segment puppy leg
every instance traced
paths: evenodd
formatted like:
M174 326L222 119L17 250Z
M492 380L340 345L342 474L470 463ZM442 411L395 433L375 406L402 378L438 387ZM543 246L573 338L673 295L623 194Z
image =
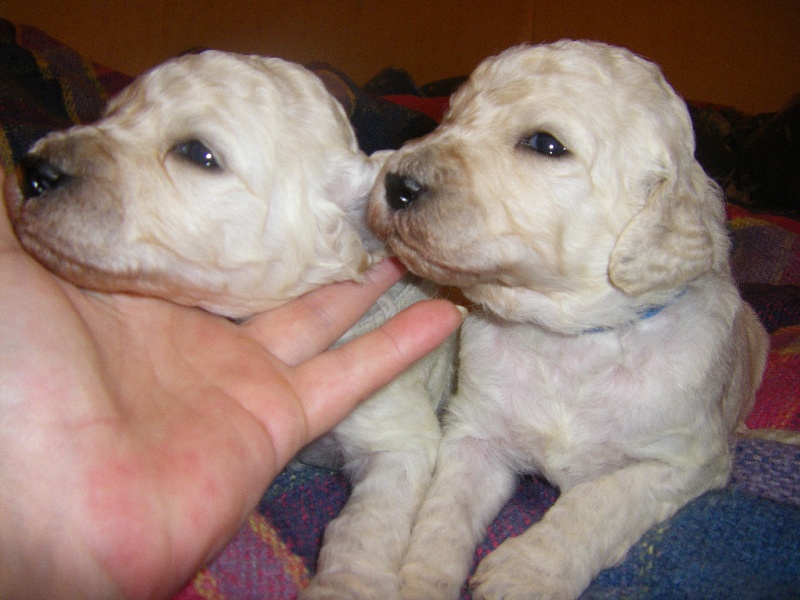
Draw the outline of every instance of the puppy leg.
M368 464L363 478L354 483L350 498L340 514L327 528L318 561L318 570L309 587L299 597L304 600L349 598L387 600L398 597L399 582L397 573L403 553L407 545L411 527L424 488L423 483L428 481L432 464L425 464L421 457L398 452L376 453L365 459Z
M519 600L542 599L565 600L577 598L601 570L612 566L622 560L629 549L649 528L672 515L688 501L710 488L724 484L726 469L718 463L712 468L686 470L661 463L639 463L594 480L580 484L564 492L539 523L520 536L508 539L482 561L470 583L474 600Z
M516 476L486 441L468 437L461 438L451 437L446 433L439 456L434 479L424 501L412 533L410 545L401 570L401 597L405 600L444 600L456 598L467 576L476 545L486 535L486 528L512 494L515 487Z
M412 524L431 477L440 437L438 421L427 397L418 389L419 401L415 404L402 403L416 390L403 389L404 399L387 395L370 399L367 411L360 411L342 433L351 439L346 444L346 469L352 483L351 495L339 516L330 523L326 530L318 562L317 572L310 585L299 597L303 600L363 599L388 600L399 597L398 573L402 557L407 547ZM380 431L385 423L391 423L391 431ZM405 415L392 411L405 406Z

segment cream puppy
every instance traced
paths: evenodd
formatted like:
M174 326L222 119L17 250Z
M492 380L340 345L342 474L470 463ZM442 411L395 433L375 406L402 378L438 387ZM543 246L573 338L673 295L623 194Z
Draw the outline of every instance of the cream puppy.
M9 198L9 210L14 227L25 248L56 273L85 288L157 296L237 319L281 304L325 283L357 278L384 253L383 246L367 231L364 213L371 188L387 152L368 157L360 151L345 112L312 72L283 60L210 51L173 60L142 76L110 103L104 117L97 123L51 134L36 143L21 165L23 194ZM352 482L352 496L339 518L329 526L316 577L305 598L388 598L398 593L397 573L413 519L432 471L440 433L435 409L450 391L452 343L425 358L363 404L335 430L305 452L308 460L344 467ZM345 338L376 326L407 305L430 296L431 290L408 280L393 287Z
M559 487L562 495L537 525L501 545L482 561L470 583L475 599L577 598L599 571L617 563L645 531L705 491L726 484L731 465L727 438L750 408L764 368L768 337L751 308L742 301L730 273L723 205L719 191L694 158L694 138L687 109L654 65L623 49L596 43L563 41L552 45L513 48L482 63L452 99L449 112L437 131L404 147L389 159L371 200L368 223L413 272L442 284L458 286L477 305L462 329L458 390L449 407L434 479L420 510L401 572L403 599L456 598L487 525L512 494L518 473L539 473Z
M164 297L231 317L242 317L280 304L326 282L356 277L373 261L371 254L380 248L360 231L360 211L385 153L371 160L359 152L346 115L320 82L303 67L277 59L237 56L212 51L173 60L142 76L110 103L103 118L97 123L50 134L38 142L22 160L25 200L10 204L14 228L25 247L56 273L90 289L134 292Z

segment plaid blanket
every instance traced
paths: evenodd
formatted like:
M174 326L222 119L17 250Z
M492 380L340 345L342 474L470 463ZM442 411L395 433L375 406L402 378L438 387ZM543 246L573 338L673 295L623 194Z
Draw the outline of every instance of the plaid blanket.
M619 566L602 572L582 598L674 598L731 599L800 598L800 449L763 441L738 441L733 444L734 470L729 486L696 499L671 519L652 529L634 546ZM231 543L176 596L177 600L270 598L293 599L313 573L324 528L342 507L348 495L347 481L338 473L314 467L294 465L281 474L265 493L259 505ZM728 208L733 247L732 263L743 293L772 334L772 344L765 379L747 423L752 427L773 427L800 430L800 222L787 216L800 202L800 197L782 198L785 214L759 213L730 203ZM0 19L0 162L10 169L33 141L50 130L95 119L108 99L132 79L87 61L66 46L35 29ZM446 107L449 95L463 77L419 87L403 72L389 69L361 88L328 64L309 65L346 107L365 151L395 147L434 128ZM757 130L770 116L749 117L728 109L692 106L696 129L709 172L719 172L721 183L731 190L732 133ZM535 523L557 498L558 491L536 477L521 478L515 494L488 529L474 556L476 563L509 536L517 535ZM722 120L737 127L718 127ZM733 193L731 199L741 201L742 195ZM724 156L707 149L724 149Z

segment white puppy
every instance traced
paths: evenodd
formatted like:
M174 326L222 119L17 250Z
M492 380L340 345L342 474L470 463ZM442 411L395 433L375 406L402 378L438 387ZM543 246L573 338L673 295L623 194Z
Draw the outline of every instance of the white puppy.
M719 191L694 158L694 138L687 109L654 65L627 51L597 43L563 41L553 45L514 48L481 64L455 96L440 129L393 154L369 205L369 223L390 248L419 275L460 288L477 305L462 330L458 391L448 410L435 476L418 516L401 573L403 598L456 598L467 575L475 547L489 523L512 494L518 473L540 473L560 488L561 496L540 522L519 537L508 540L482 561L471 581L474 599L576 598L599 571L620 561L645 531L703 492L726 483L731 464L727 438L750 408L763 371L768 340L752 309L741 300L728 265L729 243Z
M320 285L359 277L385 250L367 230L364 215L371 186L388 153L368 157L360 151L345 112L312 72L283 60L209 52L174 59L143 76L112 101L100 122L49 135L36 143L21 165L24 194L9 198L9 211L16 231L24 246L50 269L77 284L94 290L123 291L158 296L237 319L278 305ZM350 501L328 530L317 576L305 596L386 598L397 594L397 573L413 519L432 471L441 431L434 410L449 391L451 346L425 358L372 397L305 455L321 463L343 465L354 484ZM409 281L394 286L347 337L382 323L400 309L429 295L429 290Z

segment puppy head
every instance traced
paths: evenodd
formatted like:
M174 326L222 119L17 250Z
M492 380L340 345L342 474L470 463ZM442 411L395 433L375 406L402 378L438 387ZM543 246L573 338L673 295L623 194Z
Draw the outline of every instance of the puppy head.
M37 142L21 163L23 193L9 198L9 211L17 234L26 248L52 270L81 286L107 291L129 291L164 297L236 318L274 306L330 281L357 277L377 256L381 247L363 226L366 199L385 155L371 160L360 152L351 127L341 107L311 72L282 60L209 51L175 59L142 76L110 103L104 116L98 123L51 134Z
M636 316L636 310L668 301L688 282L713 268L725 268L728 253L721 205L713 185L693 158L694 138L686 106L665 81L657 67L625 50L597 43L565 41L550 45L514 48L483 62L451 100L451 109L436 132L403 148L386 163L368 210L370 226L411 269L442 284L461 286L467 296L509 319L537 321L563 331L617 325Z

